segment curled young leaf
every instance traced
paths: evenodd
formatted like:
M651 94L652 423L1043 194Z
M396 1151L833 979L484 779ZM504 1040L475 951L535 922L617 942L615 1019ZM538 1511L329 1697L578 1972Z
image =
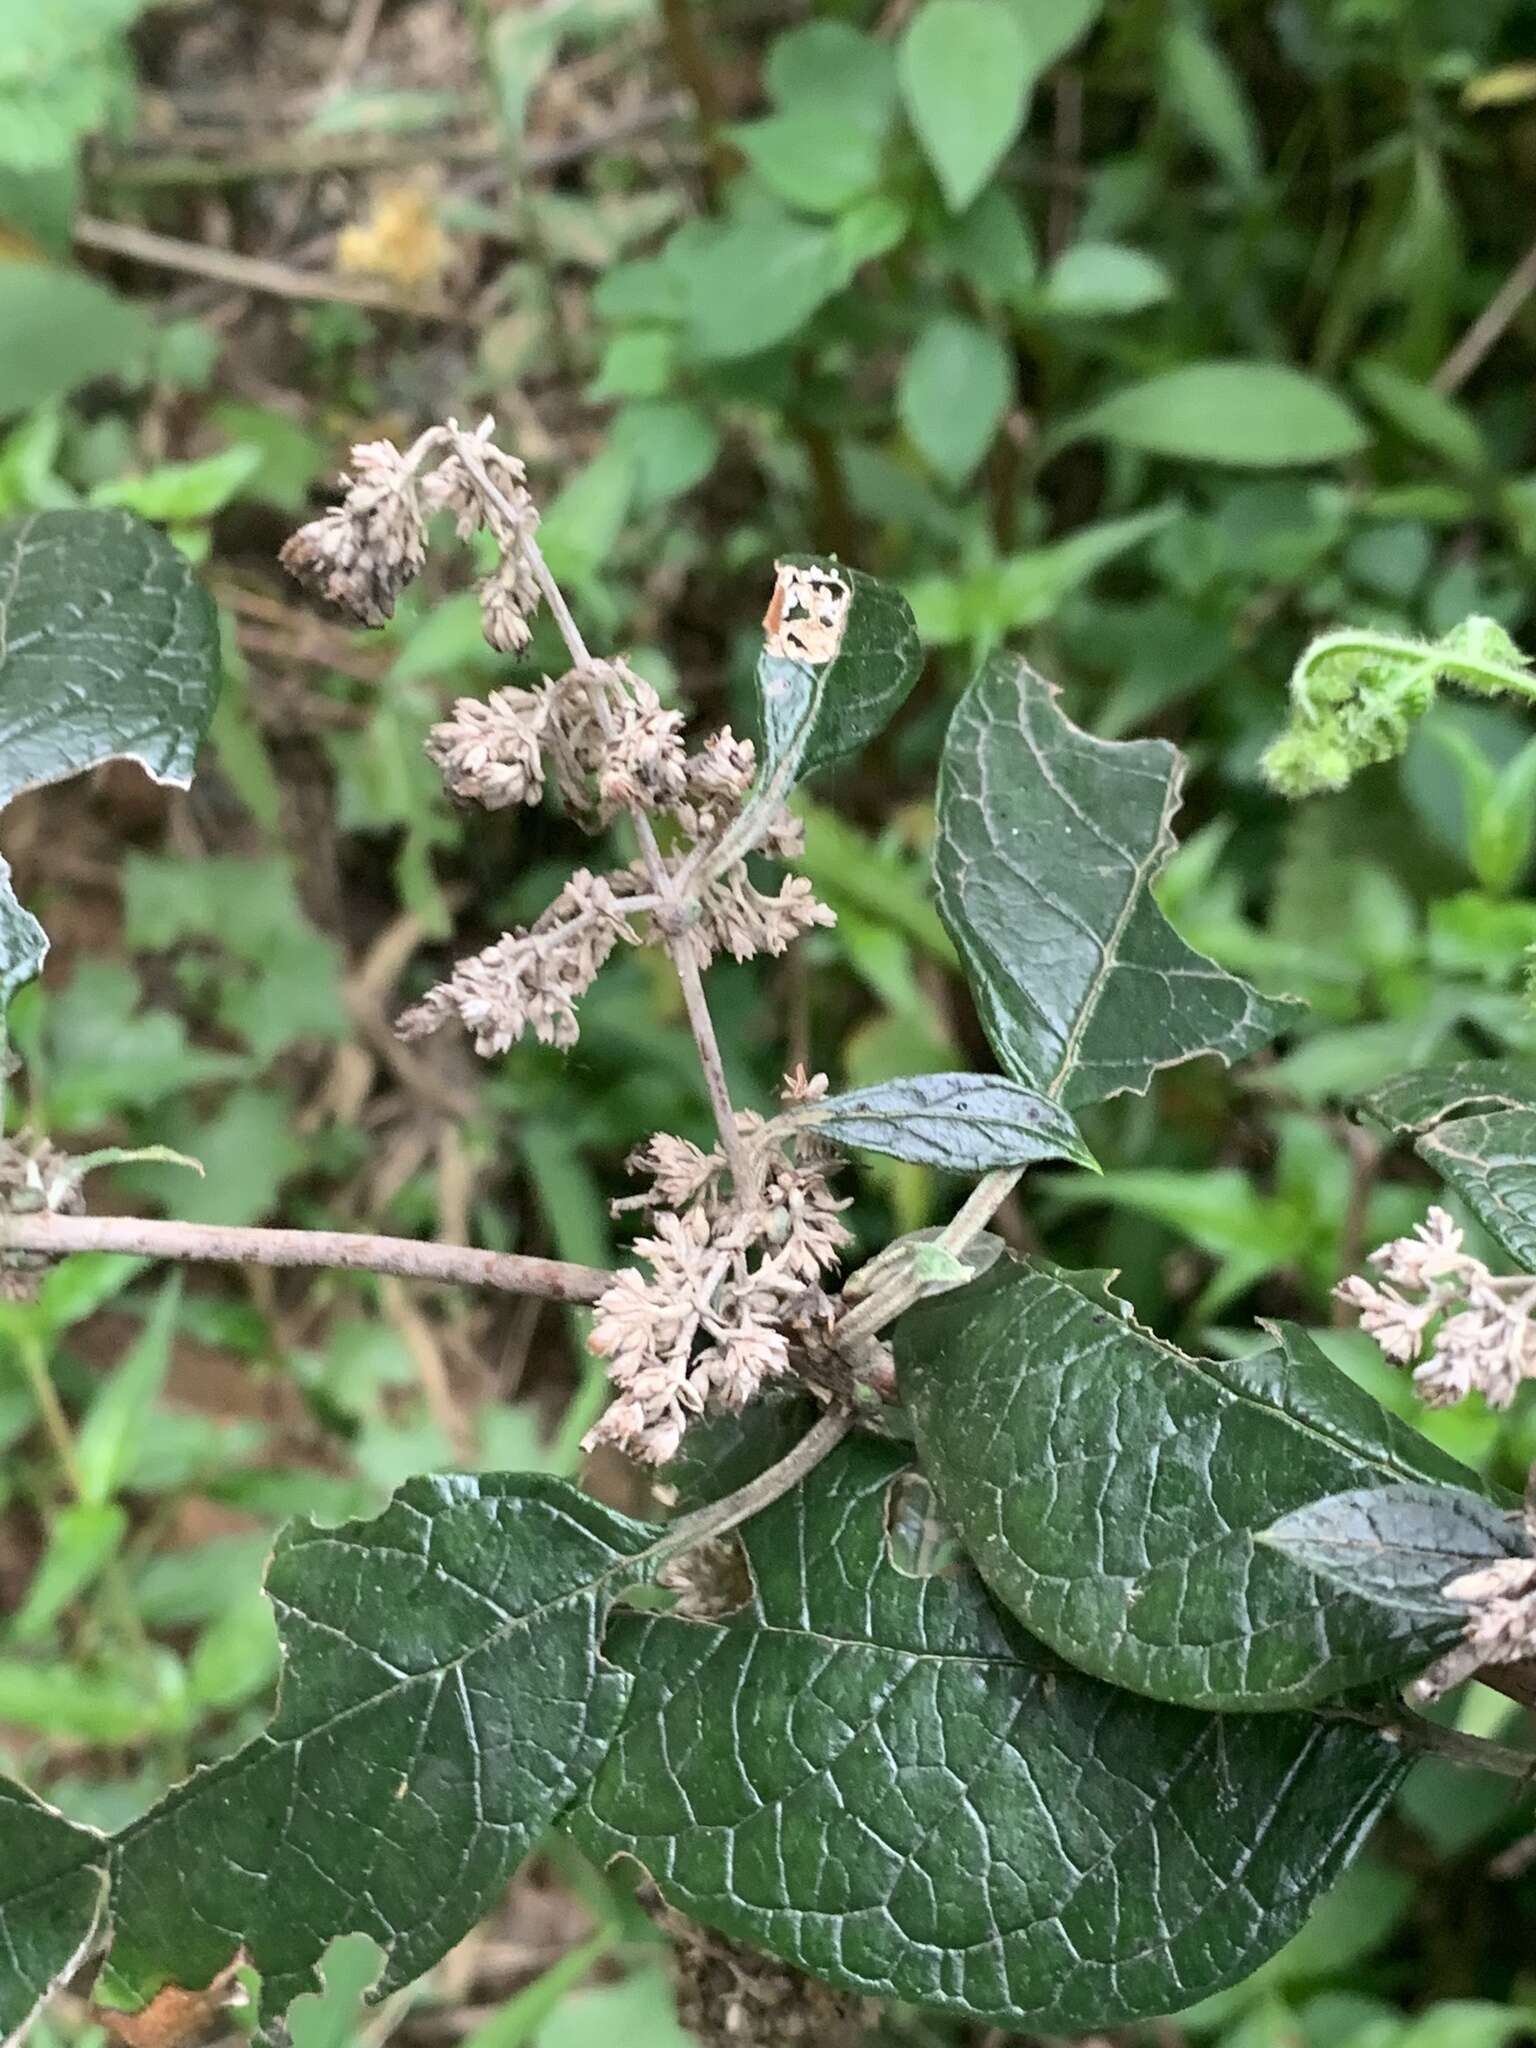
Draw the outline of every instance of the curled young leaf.
M941 1072L892 1081L826 1099L799 1113L797 1120L843 1145L962 1174L978 1174L1048 1159L1068 1159L1091 1167L1094 1162L1067 1111L1035 1090L994 1075Z
M0 808L14 796L117 758L135 760L157 781L185 787L214 706L220 676L215 608L180 552L159 532L119 509L45 511L0 526ZM5 862L0 859L0 1008L42 965L48 943L40 925L16 900Z
M1454 1624L1387 1608L1260 1539L1281 1517L1343 1491L1404 1481L1476 1485L1472 1475L1385 1411L1331 1365L1300 1330L1281 1327L1276 1348L1237 1362L1190 1357L1136 1325L1095 1276L1069 1274L1042 1261L1005 1260L975 1286L916 1308L897 1327L898 1377L942 1511L953 1521L990 1588L1031 1629L1079 1668L1152 1697L1198 1707L1260 1710L1311 1705L1356 1686L1420 1667L1455 1634Z
M1344 1866L1401 1776L1402 1758L1368 1728L1301 1715L1211 1716L1155 1705L1067 1669L991 1604L975 1575L939 1545L913 1544L902 1524L903 1453L869 1439L851 1439L798 1489L741 1530L755 1585L749 1604L721 1620L616 1615L606 1645L636 1686L620 1737L566 1826L592 1855L638 1859L677 1909L840 1987L1010 2028L1066 2032L1169 2012L1245 1975L1285 1940Z
M940 912L962 956L984 1026L1004 1068L1026 1085L1071 1107L1147 1087L1157 1070L1209 1052L1231 1062L1256 1049L1282 1029L1289 1006L1267 1000L1183 943L1160 911L1150 886L1174 849L1171 820L1180 796L1182 761L1165 741L1105 742L1080 731L1062 714L1054 687L1016 656L1000 653L983 665L956 707L940 769L935 870Z

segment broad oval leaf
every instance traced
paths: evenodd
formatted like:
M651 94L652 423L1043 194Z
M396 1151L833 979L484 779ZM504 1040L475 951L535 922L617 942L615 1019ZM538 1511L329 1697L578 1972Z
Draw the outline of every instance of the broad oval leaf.
M1449 1615L1459 1627L1467 1620L1467 1606L1444 1595L1446 1581L1496 1560L1528 1553L1518 1516L1463 1488L1405 1482L1381 1487L1358 1488L1314 1501L1280 1518L1259 1536L1260 1542L1356 1594L1428 1619Z
M562 1482L529 1475L451 1475L412 1480L377 1519L326 1529L296 1523L280 1536L267 1581L286 1655L277 1711L269 1728L233 1756L189 1778L114 1841L112 1993L122 2003L142 2003L168 1982L200 1989L229 1962L238 1943L262 1974L267 2021L316 1983L316 1965L335 1935L366 1932L386 1951L381 1994L428 1969L488 1910L541 1832L581 1790L618 1726L630 1681L600 1655L600 1634L612 1596L645 1576L645 1554L658 1532L605 1509Z
M1047 1159L1068 1159L1092 1166L1092 1158L1067 1111L1038 1092L1001 1077L968 1073L937 1073L893 1081L832 1097L813 1105L797 1119L840 1144L961 1174L977 1174Z
M1005 0L925 0L905 31L897 56L900 87L909 118L952 212L961 212L973 202L1022 128L1036 71L1036 53Z
M755 1582L750 1604L722 1620L616 1616L606 1646L636 1680L623 1731L567 1826L590 1854L637 1858L675 1907L839 1986L1005 2027L1067 2032L1165 2013L1245 1975L1284 1941L1345 1864L1400 1777L1402 1760L1366 1728L1299 1715L1217 1717L1154 1705L1065 1668L998 1610L963 1565L924 1578L900 1529L892 1562L892 1516L909 1512L900 1450L865 1438L845 1444L801 1488L741 1530Z
M1480 1222L1516 1265L1536 1273L1536 1110L1521 1108L1451 1118L1437 1125L1417 1141L1418 1154L1455 1190Z
M922 649L909 605L899 591L876 578L823 557L793 556L780 560L779 572L796 571L845 585L850 595L840 644L831 660L814 665L765 643L756 670L758 721L762 744L762 777L787 792L793 781L858 751L882 730L909 695L922 667Z
M1017 656L1000 652L983 665L955 709L940 767L935 871L939 909L962 955L983 1024L1003 1066L1018 1080L1070 1106L1146 1088L1157 1070L1207 1052L1232 1062L1262 1045L1283 1027L1289 1006L1270 1001L1184 944L1152 898L1151 883L1174 849L1170 822L1180 797L1183 761L1165 741L1108 742L1084 734L1063 715L1055 688Z
M1329 388L1302 372L1275 362L1213 361L1186 364L1112 394L1083 415L1075 427L1121 445L1160 456L1243 467L1269 468L1302 467L1342 459L1367 447L1370 436L1355 411Z
M1280 1329L1278 1347L1237 1363L1190 1357L1137 1326L1092 1275L1073 1275L1042 1262L1005 1259L982 1282L914 1309L897 1328L898 1378L937 1497L993 1592L1034 1632L1080 1669L1159 1699L1197 1707L1260 1710L1310 1705L1355 1686L1416 1668L1456 1635L1456 1625L1390 1612L1259 1541L1287 1513L1351 1488L1406 1480L1477 1484L1475 1477L1387 1413L1329 1363L1300 1330Z
M1404 1074L1372 1091L1361 1103L1361 1112L1396 1135L1417 1134L1432 1130L1441 1123L1479 1111L1511 1109L1536 1109L1536 1065L1516 1058L1488 1058Z
M44 2000L80 1963L94 1938L106 1894L107 1843L97 1833L72 1823L19 1785L0 1779L0 1836L6 1847L5 1869L0 1876L0 2039L11 2043L23 2032Z
M916 448L954 486L963 483L981 462L1015 392L1012 358L997 337L978 322L949 314L935 316L925 325L903 367L897 393L897 415Z
M184 558L163 535L121 510L61 510L32 515L0 526L0 807L19 794L118 758L135 760L157 781L185 787L214 706L219 676L216 609ZM0 859L0 1007L40 969L48 945L41 927L16 901L5 862Z

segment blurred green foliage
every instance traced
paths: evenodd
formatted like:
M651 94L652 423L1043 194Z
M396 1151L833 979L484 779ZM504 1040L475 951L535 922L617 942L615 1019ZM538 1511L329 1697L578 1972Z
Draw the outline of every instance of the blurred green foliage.
M70 253L83 212L198 240L196 194L130 177L145 95L163 91L183 12L127 0L0 1L0 515L80 503L129 507L209 565L225 605L227 683L206 786L180 836L142 828L113 878L110 923L71 930L69 874L37 870L59 957L11 1014L24 1077L12 1114L69 1144L167 1142L204 1162L205 1180L153 1163L117 1171L119 1200L215 1221L359 1222L608 1261L622 1156L654 1129L705 1134L690 1046L666 972L626 958L593 990L573 1057L523 1045L492 1069L389 1067L383 1020L456 926L488 937L547 902L572 853L555 816L463 823L420 750L444 704L510 673L462 594L413 592L382 639L271 644L272 554L352 439L479 407L560 422L531 449L548 553L589 627L700 717L741 724L773 557L814 545L902 582L930 653L922 685L889 738L811 793L805 868L839 917L784 968L719 969L710 984L737 1100L765 1107L788 1049L849 1087L978 1059L980 1043L927 891L932 771L945 718L974 655L1007 638L1061 685L1072 717L1102 737L1166 733L1191 756L1189 807L1161 901L1191 944L1309 1009L1280 1056L1242 1076L1188 1072L1088 1119L1103 1176L1037 1175L1018 1225L1072 1264L1116 1266L1144 1318L1217 1350L1259 1314L1308 1321L1344 1369L1477 1468L1519 1485L1536 1451L1536 1410L1427 1415L1370 1345L1328 1327L1332 1283L1435 1196L1422 1170L1361 1140L1340 1110L1350 1095L1425 1060L1536 1047L1526 961L1536 941L1536 741L1519 705L1441 697L1390 761L1339 794L1289 809L1260 777L1298 652L1335 624L1438 639L1472 613L1535 645L1536 431L1529 386L1536 311L1518 292L1536 193L1536 3L1521 0L812 0L777 17L694 0L703 68L646 0L575 0L470 13L477 84L365 79L296 116L293 144L450 132L488 108L502 125L506 179L438 195L443 227L483 243L479 325L446 348L416 317L337 304L286 308L277 360L251 376L240 330L153 300L151 273ZM447 1412L422 1368L420 1331L365 1278L331 1275L303 1294L201 1276L180 1289L122 1259L84 1257L50 1273L37 1304L0 1306L0 1484L10 1616L0 1637L0 1750L69 1814L113 1826L261 1722L275 1665L260 1565L280 1518L363 1511L411 1472L449 1463L572 1468L602 1387L561 1322L434 1306L456 1358L483 1347L493 1362ZM1532 2028L1534 1879L1488 1874L1528 1821L1515 1797L1433 1765L1416 1773L1374 1852L1283 1955L1181 2026L1222 2048L1490 2048ZM480 2025L475 2048L677 2038L644 1929L591 1873L572 1872L598 1932ZM694 149L659 159L618 137L559 178L520 173L552 77L612 48L662 90L699 92ZM851 1217L866 1248L942 1216L956 1189L926 1167L872 1166ZM336 1951L327 1994L294 2010L298 2048L358 2041L370 1959ZM1460 1714L1488 1733L1507 1708L1475 1688ZM893 2014L884 2031L925 2045L942 2031ZM261 202L239 186L232 219L259 230ZM38 2040L87 2038L60 2018Z

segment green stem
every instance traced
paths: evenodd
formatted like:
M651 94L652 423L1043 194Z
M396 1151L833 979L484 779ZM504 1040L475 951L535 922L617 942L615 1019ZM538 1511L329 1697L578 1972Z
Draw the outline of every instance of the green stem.
M1337 655L1382 656L1399 660L1418 660L1437 675L1448 677L1487 691L1505 691L1536 699L1536 675L1528 670L1480 660L1456 650L1405 636L1349 629L1320 636L1310 644L1299 662L1292 693L1302 697L1303 687L1319 663Z

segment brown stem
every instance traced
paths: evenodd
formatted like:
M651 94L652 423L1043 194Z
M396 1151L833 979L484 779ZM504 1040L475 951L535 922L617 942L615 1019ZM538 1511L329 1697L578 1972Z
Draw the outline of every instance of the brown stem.
M1466 383L1501 338L1536 289L1536 243L1531 244L1497 292L1431 378L1431 388L1444 395L1453 395Z
M706 42L700 34L689 0L661 0L660 10L674 67L694 102L697 132L704 154L707 183L711 200L718 199L720 188L737 168L737 158L719 133L726 114L725 102Z
M847 561L858 553L857 522L845 483L834 436L821 423L802 420L798 431L814 484L816 539L821 550Z
M1436 1755L1453 1764L1482 1769L1530 1784L1536 1784L1536 1753L1478 1738L1411 1715L1390 1719L1333 1707L1320 1710L1328 1717L1357 1721L1373 1727L1385 1738L1415 1753Z
M574 1303L595 1302L613 1278L606 1270L556 1260L413 1240L335 1231L224 1226L112 1216L71 1216L39 1213L0 1216L0 1250L62 1256L77 1252L112 1252L164 1260L369 1271L412 1279L480 1287Z
M829 1410L823 1414L781 1460L737 1491L679 1519L668 1527L655 1550L670 1556L723 1534L767 1508L798 1484L837 1447L853 1426L853 1416L840 1410Z

